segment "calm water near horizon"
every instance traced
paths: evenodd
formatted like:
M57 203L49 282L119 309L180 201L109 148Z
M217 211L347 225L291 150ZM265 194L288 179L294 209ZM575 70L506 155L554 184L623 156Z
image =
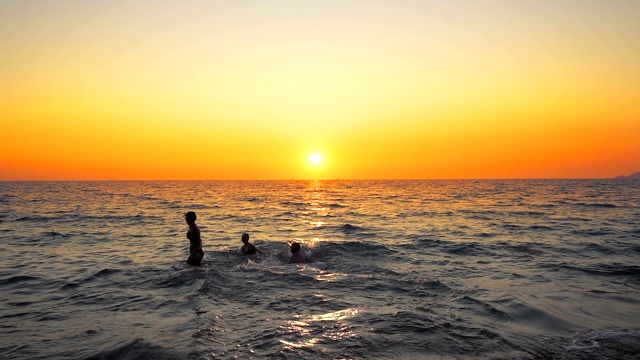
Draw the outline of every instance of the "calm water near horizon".
M93 182L0 182L0 358L5 359L343 359L539 359L640 359L640 180L460 180L336 181L115 181ZM201 267L187 266L188 246L184 213L196 211L206 253ZM309 264L289 265L287 241L301 241ZM246 232L265 255L248 257L239 253L241 232Z

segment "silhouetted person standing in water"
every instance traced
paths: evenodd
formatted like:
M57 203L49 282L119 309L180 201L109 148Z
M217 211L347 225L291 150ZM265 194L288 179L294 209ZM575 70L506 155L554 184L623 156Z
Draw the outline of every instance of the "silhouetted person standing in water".
M187 263L190 265L199 266L202 260L204 253L202 249L202 243L200 235L200 231L199 227L195 224L196 219L196 215L194 211L190 211L185 214L185 219L189 227L189 231L187 233L187 237L190 241L190 255L187 260Z
M304 256L301 251L301 247L299 243L295 242L290 245L290 250L292 254L291 259L290 257L289 263L306 263L306 260Z
M247 255L251 255L256 253L263 254L263 253L252 244L249 241L249 234L245 233L243 233L241 239L244 245L241 248L242 252Z

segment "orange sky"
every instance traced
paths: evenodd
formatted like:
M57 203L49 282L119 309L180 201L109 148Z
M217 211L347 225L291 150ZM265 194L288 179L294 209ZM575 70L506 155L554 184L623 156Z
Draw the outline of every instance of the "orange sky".
M116 3L109 1L33 1L0 1L0 180L143 179L241 179L502 178L604 178L640 171L640 37L640 1L405 1L215 1L141 1ZM309 159L316 152L324 159L315 165Z

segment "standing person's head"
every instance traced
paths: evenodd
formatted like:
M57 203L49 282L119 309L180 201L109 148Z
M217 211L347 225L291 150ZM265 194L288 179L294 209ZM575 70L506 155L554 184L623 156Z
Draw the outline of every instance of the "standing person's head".
M291 253L295 253L294 254L300 250L301 248L300 244L297 242L293 242L295 243L290 244L290 249Z
M249 234L245 233L243 233L241 238L243 243L247 244L249 241Z
M187 223L187 224L191 225L195 224L196 219L197 217L195 213L196 212L190 211L185 214L185 219Z

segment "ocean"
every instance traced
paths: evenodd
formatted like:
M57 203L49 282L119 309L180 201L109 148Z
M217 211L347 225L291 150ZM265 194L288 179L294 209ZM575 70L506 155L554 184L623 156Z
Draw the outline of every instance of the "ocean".
M640 180L464 180L334 181L188 181L0 182L0 359L538 359L640 359ZM195 210L205 253L201 267L187 266L189 244L184 213ZM308 264L289 264L288 242L300 241ZM245 256L239 251L243 231L264 254Z

